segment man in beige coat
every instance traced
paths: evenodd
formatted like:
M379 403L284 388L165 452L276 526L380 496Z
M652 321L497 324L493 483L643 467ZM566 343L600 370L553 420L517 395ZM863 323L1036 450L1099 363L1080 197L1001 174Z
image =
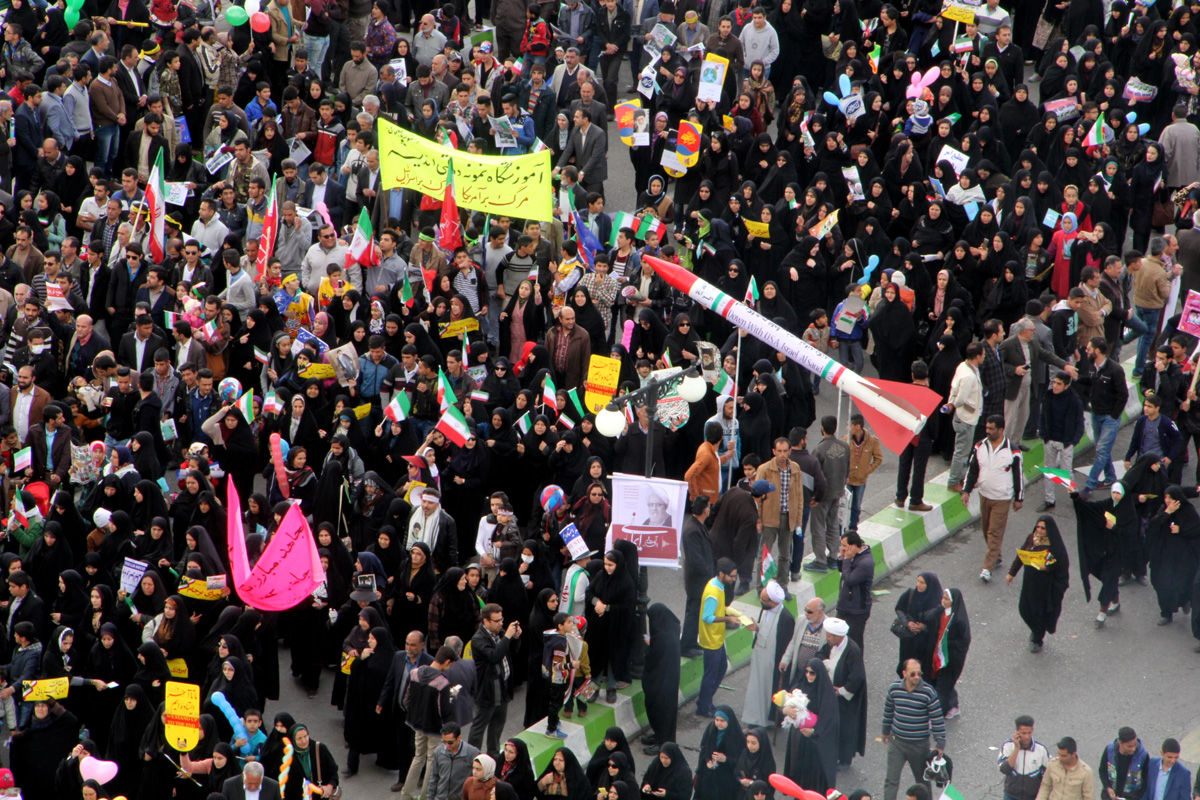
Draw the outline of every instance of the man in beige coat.
M1155 236L1150 239L1148 255L1141 259L1140 267L1133 275L1133 301L1136 315L1144 322L1149 330L1139 338L1137 353L1132 376L1136 380L1143 372L1159 330L1161 314L1170 295L1171 279L1182 272L1181 266L1175 264L1169 272L1165 265L1163 256L1168 244L1164 237Z

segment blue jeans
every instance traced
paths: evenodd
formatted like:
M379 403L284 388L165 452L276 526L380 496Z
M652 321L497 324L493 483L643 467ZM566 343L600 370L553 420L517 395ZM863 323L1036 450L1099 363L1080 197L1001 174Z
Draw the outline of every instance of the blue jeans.
M1143 371L1145 365L1150 356L1150 350L1157 333L1158 325L1162 309L1151 309L1135 306L1135 315L1146 327L1138 341L1137 353L1133 371L1135 376L1140 375Z
M119 125L108 125L97 128L97 136L96 164L105 170L106 175L111 176L118 150L119 142Z
M854 340L838 339L838 346L834 352L835 359L844 366L848 367L860 375L864 366L865 358L862 340Z
M1112 448L1120 426L1119 420L1107 415L1092 414L1092 433L1095 446L1095 460L1089 472L1085 488L1089 490L1093 489L1100 483L1097 479L1102 473L1107 482L1115 482L1117 477L1111 457Z
M304 48L308 51L309 63L318 76L324 75L323 66L330 47L330 36L314 36L304 33L302 37Z
M723 645L718 650L703 649L703 673L696 708L698 713L711 714L715 711L713 700L714 695L726 673L728 665L727 655Z
M847 488L850 492L851 496L851 502L847 530L856 532L861 513L862 502L865 491L865 484L857 486L847 484Z

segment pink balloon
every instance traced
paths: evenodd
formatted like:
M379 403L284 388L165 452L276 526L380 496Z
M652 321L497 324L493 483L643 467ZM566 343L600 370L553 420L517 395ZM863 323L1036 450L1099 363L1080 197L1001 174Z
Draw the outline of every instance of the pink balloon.
M81 777L85 780L93 779L103 786L111 781L117 776L119 768L116 762L100 760L91 756L86 756L80 761L79 768Z
M251 15L250 22L252 30L258 33L265 33L270 30L271 24L270 19L266 13L259 11Z
M773 788L783 794L800 800L806 791L791 779L779 773L773 773L768 776L768 781Z

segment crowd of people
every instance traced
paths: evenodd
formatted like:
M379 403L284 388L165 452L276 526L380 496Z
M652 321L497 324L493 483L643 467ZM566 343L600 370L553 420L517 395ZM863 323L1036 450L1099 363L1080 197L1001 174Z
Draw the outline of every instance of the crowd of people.
M569 0L565 1L250 0L223 7L204 0L7 0L0 57L0 463L5 474L0 705L13 782L27 799L336 797L370 755L406 800L771 798L774 771L822 793L867 745L865 638L875 561L858 528L869 478L886 457L862 417L816 417L820 379L666 284L651 259L679 262L861 374L929 386L944 402L900 456L894 505L922 513L930 459L948 462L950 490L979 505L986 541L979 579L1003 566L1009 511L1022 507L1025 441L1045 442L1041 515L1007 569L1036 653L1056 629L1071 566L1054 510L1085 431L1097 447L1087 482L1071 491L1084 591L1099 579L1097 627L1118 611L1122 583L1153 583L1163 625L1200 602L1200 522L1183 471L1200 439L1190 288L1200 288L1200 1L940 4L870 0ZM971 638L964 596L927 571L896 603L897 671L881 714L888 757L883 800L895 800L905 763L914 774L909 800L929 800L925 769L937 778ZM555 184L551 219L522 219L453 207L390 182L385 123L467 152L513 157L549 149ZM608 543L613 472L645 474L687 481L682 610L654 602L631 542ZM295 503L311 521L326 580L295 609L262 613L229 586L227 484L236 486L252 564ZM503 736L522 688L521 723L563 740L562 722L616 697L641 672L650 724L641 771L622 730L613 727L585 766L567 746L536 772L524 741ZM619 394L635 393L663 369L703 363L717 390L667 421L637 398L620 436L602 436L583 397L593 355L616 359ZM1053 760L1023 716L999 755L1006 796L1019 800L1091 799L1091 772L1065 738ZM1110 797L1185 800L1189 779L1171 739L1157 761L1123 728L1099 771ZM763 583L743 713L713 700L727 666L725 635L744 620L728 604L763 578L770 561L780 580ZM698 714L710 718L694 765L675 743L680 657L703 657ZM313 731L278 703L284 662L301 690L341 709L345 731ZM200 687L199 744L178 753L164 702L170 680ZM815 598L793 619L786 579L840 571L836 616ZM1145 398L1124 460L1112 455L1122 413L1136 390ZM70 691L36 700L26 681L67 677ZM609 123L628 100L639 100L632 131ZM89 757L118 765L116 777L98 784ZM560 534L573 523L587 547L574 557ZM766 733L778 724L789 730L779 760ZM684 123L700 138L693 166L686 161ZM1119 362L1136 340L1131 384ZM130 560L146 565L138 581L122 580Z

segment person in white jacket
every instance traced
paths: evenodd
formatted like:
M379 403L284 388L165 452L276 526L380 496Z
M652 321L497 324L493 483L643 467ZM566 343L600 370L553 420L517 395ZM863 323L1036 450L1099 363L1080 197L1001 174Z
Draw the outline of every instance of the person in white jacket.
M984 359L983 345L979 342L972 342L967 347L964 361L959 364L953 377L947 403L943 412L953 414L952 422L955 433L955 442L949 477L949 489L955 492L961 491L964 480L968 458L973 444L974 432L983 406L983 389L979 369Z

